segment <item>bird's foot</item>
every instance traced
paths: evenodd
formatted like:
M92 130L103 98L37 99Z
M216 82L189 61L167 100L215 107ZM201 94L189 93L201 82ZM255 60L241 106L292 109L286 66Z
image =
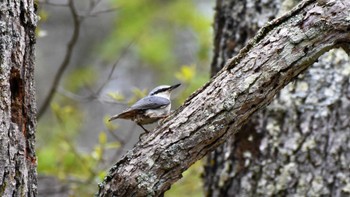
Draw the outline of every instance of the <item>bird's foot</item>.
M143 138L148 134L146 133L141 133L139 137L139 141L143 141Z
M168 116L168 115L161 117L161 119L159 119L158 123L157 121L158 125L159 126L160 126L164 124L164 122Z
M139 126L147 133L149 133L149 131L140 124L137 125Z

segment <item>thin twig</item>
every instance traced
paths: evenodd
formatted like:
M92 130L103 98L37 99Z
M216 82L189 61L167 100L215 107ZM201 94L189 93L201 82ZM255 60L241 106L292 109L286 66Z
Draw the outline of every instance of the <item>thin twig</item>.
M98 4L103 0L90 0L89 9L88 10L88 14L92 13L92 12L95 8L96 6L97 8Z
M116 161L121 155L125 149L126 144L130 141L133 134L134 129L135 131L136 124L133 124L133 125L127 133L127 135L123 140L118 137L115 136L118 136L115 133L110 130L108 130L112 135L112 136L116 137L117 141L120 143L120 146L110 161ZM109 166L109 163L108 164Z
M65 88L59 87L58 86L57 92L68 98L81 102L88 102L94 100L95 98L93 94L92 95L84 96L79 95L64 89Z
M54 3L48 0L39 0L39 2L38 0L39 4L44 4L53 6L68 7L69 5L70 4L66 4Z
M98 15L112 13L110 12L114 12L118 9L120 8L116 7L114 8L112 8L98 11L92 12L89 14L85 16L88 17L97 17Z
M104 82L99 88L96 93L98 96L102 90L105 86L110 80L111 79L116 68L123 56L127 53L129 49L132 45L134 42L135 41L131 41L122 51L121 53L113 65L111 71L110 71L108 76L107 78Z
M67 46L67 50L63 61L57 73L56 74L53 82L47 97L45 99L42 106L40 108L37 117L38 121L40 119L47 109L56 91L63 74L69 64L71 60L73 50L76 45L80 32L81 22L76 9L74 5L73 0L69 0L69 6L71 13L73 17L73 21L74 25L73 32L72 36Z
M47 0L39 2L51 5L68 6L73 17L73 23L74 27L72 36L67 46L67 50L63 61L58 71L55 76L54 80L48 94L39 110L37 117L39 121L49 106L54 95L58 88L59 84L64 72L70 63L73 51L77 43L79 37L81 25L84 19L92 15L96 15L100 13L104 13L116 10L115 9L105 10L99 11L92 13L94 9L102 0L91 0L87 14L81 16L79 15L73 2L73 0L69 0L67 4L59 4L53 3ZM102 102L99 95L101 91L111 78L114 71L121 58L125 55L132 43L132 41L122 52L122 53L116 61L112 68L112 69L107 79L98 90L95 94L92 91L92 95L85 97L86 98L80 97L81 99L87 100L95 98L99 101ZM125 104L123 103L113 102L113 104ZM76 98L80 96L75 95L71 98ZM73 94L65 94L67 95L71 96Z
M89 17L90 15L93 11L98 5L101 1L102 0L90 0L89 7L86 14L82 15L81 16L82 21L86 19L85 18Z
M89 95L85 96L82 96L69 91L64 89L65 88L59 87L58 86L57 92L63 96L64 96L72 100L74 100L80 102L85 102L96 101L105 104L122 105L127 105L127 102L118 102L114 100L110 101L108 100L104 100L97 95L93 93Z

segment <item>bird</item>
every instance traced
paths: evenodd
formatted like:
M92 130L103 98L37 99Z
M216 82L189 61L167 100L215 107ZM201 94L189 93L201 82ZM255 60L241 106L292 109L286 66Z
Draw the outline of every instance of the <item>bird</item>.
M139 126L147 133L150 132L141 125L149 124L153 123L168 116L171 110L171 103L170 96L172 91L181 85L180 83L171 86L169 85L161 85L151 90L147 96L139 100L134 104L130 107L119 114L113 116L108 120L111 121L117 119L128 119L135 122Z

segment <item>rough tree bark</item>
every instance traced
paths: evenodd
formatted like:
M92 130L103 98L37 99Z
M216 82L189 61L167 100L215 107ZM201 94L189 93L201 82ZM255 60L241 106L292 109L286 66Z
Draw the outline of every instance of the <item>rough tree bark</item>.
M257 0L217 0L216 2L214 24L214 54L211 66L211 77L215 76L224 66L227 60L238 54L238 53L256 33L262 26L276 17L282 0L267 0L263 1Z
M247 125L243 126L241 130L215 151L208 155L204 178L206 195L211 196L321 196L348 196L350 191L350 173L349 164L350 120L349 81L350 69L349 58L342 49L336 49L320 58L317 62L294 82L283 89L266 109L254 115ZM217 10L224 18L216 18L216 23L221 24L215 26L216 36L221 35L216 41L220 42L215 52L217 64L212 65L214 71L218 69L217 66L228 56L239 49L232 50L226 43L242 42L236 31L245 32L257 26L256 21L249 21L249 16L242 20L227 13L233 13L242 8L236 0L226 0L217 2ZM249 11L261 16L260 19L265 16L264 12L269 13L276 13L279 6L272 6L267 4L271 7L256 6L248 11L242 11L243 15L250 15ZM226 27L233 21L240 20L239 26L244 28L244 31L239 28L231 29ZM284 4L293 5L290 1L284 1ZM251 4L251 0L246 0L246 4ZM315 166L315 160L319 164ZM225 32L224 36L221 32Z
M36 120L35 121L36 110L34 80L34 47L35 39L36 15L34 11L34 4L33 0L12 0L10 1L1 1L0 8L0 66L1 70L0 75L0 92L1 96L0 105L0 115L1 119L0 130L0 196L36 196L37 187L36 158L34 149Z
M228 61L227 65L209 82L202 88L196 92L185 102L183 106L170 116L164 124L153 132L145 135L141 141L118 162L111 169L99 189L98 196L160 196L177 180L181 177L181 173L196 161L221 144L230 136L237 132L254 113L268 104L278 92L282 88L314 62L320 55L333 48L342 46L348 48L350 41L350 12L348 8L350 4L347 0L335 1L325 4L318 4L316 0L309 0L304 2L287 14L271 23L258 32L257 36L234 58Z
M214 54L211 66L211 75L212 77L223 68L228 59L232 57L238 53L265 23L275 18L281 6L282 0L271 0L267 1L253 0L217 0L216 3L214 23ZM224 144L220 146L214 151L207 155L206 162L204 166L204 173L203 177L205 194L207 196L235 196L236 192L235 188L240 186L240 181L235 172L242 168L236 167L243 162L243 155L245 152L256 153L258 149L261 136L254 134L250 126L256 122L257 114L254 114L252 118L244 125L238 133L228 139ZM248 140L249 136L253 139Z
M265 23L275 18L280 10L284 10L282 5L282 0L270 0L266 1L254 0L217 0L216 3L214 23L214 54L211 66L211 75L212 77L223 68L228 59L232 57L238 53ZM206 196L234 196L236 191L232 188L239 186L240 181L235 173L240 168L236 167L244 161L243 152L252 152L256 153L259 148L259 140L262 138L254 132L251 127L256 121L260 112L252 117L241 129L238 133L227 140L224 144L220 146L214 151L207 155L203 179L205 192ZM248 140L249 136L253 139ZM290 0L286 0L285 2L290 2Z

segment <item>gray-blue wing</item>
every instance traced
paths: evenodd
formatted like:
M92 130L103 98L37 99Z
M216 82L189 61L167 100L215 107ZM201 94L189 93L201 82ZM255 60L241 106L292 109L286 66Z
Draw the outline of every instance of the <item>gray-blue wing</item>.
M166 106L170 104L170 100L167 99L162 97L154 96L148 96L146 97L145 97L136 102L135 104L130 107L130 109L138 110L153 109L161 108Z

